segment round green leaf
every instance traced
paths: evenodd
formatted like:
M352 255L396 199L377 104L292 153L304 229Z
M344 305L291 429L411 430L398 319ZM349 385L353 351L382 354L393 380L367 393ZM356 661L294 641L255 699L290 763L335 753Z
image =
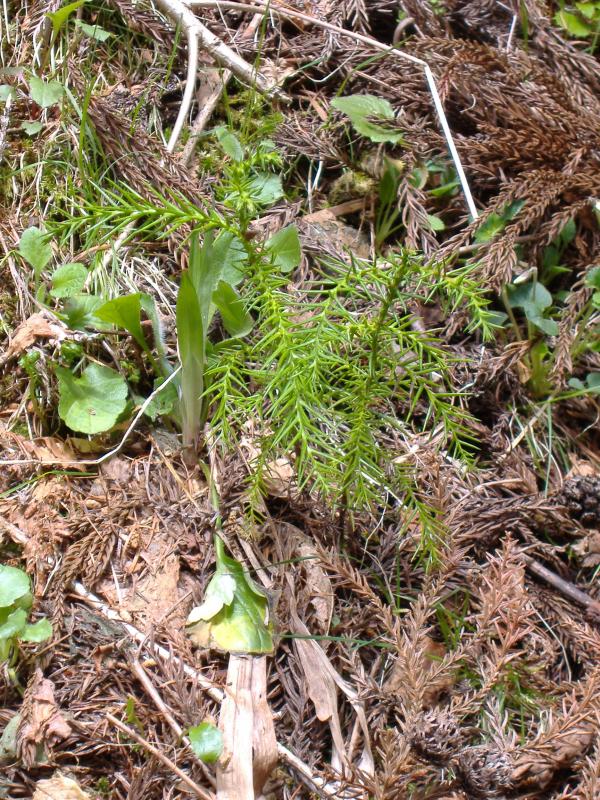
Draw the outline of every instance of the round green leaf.
M294 269L299 265L301 258L301 246L296 225L290 225L283 228L273 235L265 244L265 249L272 254L274 264L281 269L282 272L289 272Z
M16 600L26 595L30 592L30 581L28 576L24 571L17 568L6 565L0 565L0 607L7 607L13 605Z
M123 377L113 370L101 365L91 364L83 372L80 378L76 378L67 368L57 367L56 372L59 382L59 416L72 430L88 434L97 434L108 430L113 427L126 405L128 392L127 385Z
M32 226L24 231L20 239L18 247L18 252L33 269L37 277L51 259L52 255L52 251L47 239L47 234L43 231L36 227Z
M70 297L76 295L81 292L87 278L88 272L85 266L82 263L76 262L61 265L52 275L52 288L49 293L54 297L59 298Z
M221 732L211 723L204 722L189 729L188 735L192 749L196 756L206 763L213 763L217 761L223 750L223 741Z
M59 81L53 80L46 82L34 75L32 75L29 82L30 94L32 100L42 108L47 108L59 103L63 96L64 92L64 87Z

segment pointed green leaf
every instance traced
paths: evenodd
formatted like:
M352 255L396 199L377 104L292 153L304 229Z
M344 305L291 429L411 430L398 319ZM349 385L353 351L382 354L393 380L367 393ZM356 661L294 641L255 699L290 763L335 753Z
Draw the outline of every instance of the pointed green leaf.
M528 314L527 317L529 321L541 330L544 334L551 336L556 336L559 332L558 324L553 320L542 317L540 314Z
M211 619L225 606L230 606L233 600L236 587L235 579L232 575L225 573L221 573L215 575L208 584L202 605L193 609L188 618L187 623L192 624L201 620L207 621Z
M202 315L197 293L187 270L182 275L176 306L176 321L179 356L182 368L180 381L181 393L182 421L184 442L187 446L194 444L198 437L202 413L202 397L204 389L204 369L205 351Z
M243 265L247 260L247 253L243 243L238 237L231 233L226 231L221 233L214 242L213 247L213 257L221 266L220 276L222 280L234 287L238 285L244 278Z
M73 262L62 265L56 269L52 276L52 287L50 291L50 295L56 298L63 298L72 296L81 292L87 279L88 273L88 269L81 263L77 262Z
M44 109L55 105L60 102L64 94L64 87L59 81L53 80L46 82L32 74L29 81L30 95L32 100Z
M10 566L0 564L0 608L10 607L18 599L28 594L31 588L29 576L23 570Z
M18 252L33 269L36 277L37 278L53 256L46 232L34 226L32 226L24 231L19 241Z
M71 330L84 330L87 328L97 328L102 326L102 322L95 317L96 310L101 307L103 303L102 299L94 295L81 294L83 295L75 295L67 299L64 305L64 314L62 315Z
M75 377L69 370L62 367L55 368L59 383L59 393L60 397L58 410L61 418L72 430L88 434L97 434L108 430L113 427L121 413L125 410L128 393L127 384L121 375L108 367L91 363L83 372L81 377Z
M211 231L205 234L204 242L200 246L198 234L193 234L191 244L188 274L196 293L200 312L203 330L207 332L211 317L211 309L212 295L219 282L225 264L214 256L213 239L213 232Z
M255 202L265 206L271 205L281 198L284 194L281 178L281 176L267 173L259 173L250 181L249 190Z
M95 317L104 322L123 328L128 331L142 349L148 351L149 347L141 326L141 293L135 293L115 298L107 302L94 312Z
M206 763L213 763L218 760L223 750L223 738L221 733L217 727L207 722L204 722L188 730L188 735L192 749L196 756Z
M215 127L215 133L221 147L225 153L236 162L241 162L244 157L244 151L238 139L233 133L223 126Z
M402 141L403 136L401 132L392 126L386 126L386 121L393 121L395 117L393 109L389 101L372 95L353 95L335 98L331 102L332 106L349 117L351 124L357 132L375 142L386 142L397 143Z
M85 35L98 41L103 42L114 35L110 32L97 25L90 25L76 18L75 25L80 28Z
M221 280L213 294L213 302L220 312L223 324L230 336L236 338L240 338L248 334L252 329L254 324L254 320L246 310L243 302L233 287Z
M594 32L592 28L575 14L564 10L557 12L554 18L556 23L568 32L571 36L578 37L585 37L589 36Z
M85 0L75 0L75 2L70 3L59 8L54 12L49 12L45 15L51 20L52 24L53 35L56 36L71 15L73 13L84 4Z
M265 244L265 249L273 256L273 262L282 272L286 273L296 268L300 263L302 253L300 241L297 229L295 225L290 225L283 228L273 235Z
M9 98L14 99L16 94L16 90L10 85L6 84L2 84L0 87L0 102L5 103L7 102Z
M20 639L23 641L38 643L49 639L52 635L52 625L45 617L33 624L27 624L20 635Z

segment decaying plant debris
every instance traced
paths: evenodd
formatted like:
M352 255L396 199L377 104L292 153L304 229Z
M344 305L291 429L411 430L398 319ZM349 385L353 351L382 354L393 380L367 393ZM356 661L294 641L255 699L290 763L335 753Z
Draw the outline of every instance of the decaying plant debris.
M600 264L600 74L597 53L556 25L557 4L535 0L274 2L271 14L261 3L139 3L111 0L77 9L82 20L105 27L123 47L81 35L55 40L47 14L60 5L34 2L4 6L1 83L9 87L0 121L1 324L3 332L0 503L0 561L25 566L34 580L35 612L54 621L51 642L21 645L17 673L4 668L0 708L0 797L181 798L469 798L591 800L600 797L600 600L597 583L600 549L599 394L585 379L600 372L598 309L589 312L591 271ZM294 222L301 236L303 261L275 285L261 277L249 303L255 317L284 321L227 352L231 373L210 372L221 416L205 429L200 456L206 471L181 447L176 429L140 416L91 441L61 425L52 359L66 344L82 358L82 336L44 308L17 249L23 229L47 223L56 234L52 247L73 262L95 260L89 284L153 294L162 323L163 359L176 359L176 285L190 264L189 235L199 214L215 227L232 213L219 189L222 167L208 127L242 120L245 105L264 118L259 136L272 140L285 184L288 197L248 216L245 241L249 248ZM307 346L312 328L330 322L321 307L339 303L336 331L374 319L383 330L401 284L386 279L402 267L407 346L364 345L332 334L329 364L366 394L362 407L370 454L379 469L355 485L363 466L348 444L353 395L331 394L332 416L310 420L321 386L305 391L307 430L332 439L313 466L307 453L322 443L293 438L272 409L289 400L276 382L260 396L272 344L281 365L284 345ZM273 655L229 656L193 646L184 624L191 607L199 605L214 570L214 529L267 596L276 637ZM383 146L358 135L330 101L350 94L374 95L392 104L398 137ZM93 361L135 374L136 396L157 391L148 356L133 335L103 344L100 336L87 339ZM80 116L42 108L17 93L49 46ZM191 9L226 48L198 51L198 97L185 120L198 144L168 143L195 57L185 23ZM471 220L424 73L415 58L429 64L479 214ZM556 316L507 301L507 291L550 269ZM220 722L227 752L217 766L199 760L186 733L195 725ZM378 187L392 162L395 192L385 236L377 213ZM503 298L519 317L483 334ZM364 376L383 362L394 376L396 391ZM422 367L424 393L401 389ZM229 78L246 73L266 96ZM393 58L380 45L396 46L411 59ZM323 464L333 451L343 460L328 472ZM151 217L170 202L172 217ZM400 247L417 254L394 261ZM209 124L202 104L217 108ZM244 63L226 64L229 49ZM343 283L355 268L358 284Z

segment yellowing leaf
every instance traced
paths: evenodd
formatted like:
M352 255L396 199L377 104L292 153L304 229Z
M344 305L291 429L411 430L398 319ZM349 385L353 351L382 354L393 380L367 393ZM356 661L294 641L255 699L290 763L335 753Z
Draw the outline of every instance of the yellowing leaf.
M268 618L268 603L266 595L257 587L244 571L241 564L226 555L222 541L217 537L216 543L217 569L206 590L205 601L201 606L193 609L188 618L188 632L194 643L203 648L214 648L232 653L267 653L273 651L273 641Z

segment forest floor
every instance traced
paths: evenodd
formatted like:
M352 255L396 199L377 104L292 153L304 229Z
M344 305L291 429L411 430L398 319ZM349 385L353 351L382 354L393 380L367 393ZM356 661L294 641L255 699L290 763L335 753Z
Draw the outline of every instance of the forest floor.
M257 2L83 0L67 5L8 1L3 4L0 79L0 668L0 798L206 798L514 799L595 800L600 797L600 160L600 3L529 0L373 0ZM20 603L16 567L30 575L33 602Z

